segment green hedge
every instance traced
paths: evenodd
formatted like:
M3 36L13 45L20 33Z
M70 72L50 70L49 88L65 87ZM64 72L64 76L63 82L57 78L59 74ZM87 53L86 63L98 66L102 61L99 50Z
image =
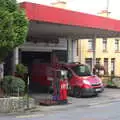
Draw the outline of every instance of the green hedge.
M5 76L2 82L2 87L6 94L12 94L20 92L19 93L19 94L24 93L25 89L25 84L24 80L23 80L20 78L13 76Z

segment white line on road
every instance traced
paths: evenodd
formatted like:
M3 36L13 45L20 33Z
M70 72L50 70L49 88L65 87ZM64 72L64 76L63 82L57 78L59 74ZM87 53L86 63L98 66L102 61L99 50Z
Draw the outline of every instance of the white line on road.
M104 103L102 104L96 104L95 106L95 104L91 106L90 107L90 108L94 108L103 107L109 106L115 103Z
M40 117L44 117L46 115L42 114L37 114L33 115L26 115L16 116L16 118L21 118L21 119L25 118L29 118Z

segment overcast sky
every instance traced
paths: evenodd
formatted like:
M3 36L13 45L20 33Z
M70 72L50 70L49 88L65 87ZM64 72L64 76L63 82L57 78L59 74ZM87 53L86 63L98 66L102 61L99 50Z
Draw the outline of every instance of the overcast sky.
M68 2L67 7L73 10L74 10L87 13L92 14L98 15L96 14L102 10L105 10L107 7L107 0L68 0ZM120 11L119 13L120 9L120 0L108 0L109 2L109 10L111 13L111 17L116 19L120 19ZM53 2L57 0L16 0L19 2L27 1L31 2L36 3L47 5L51 5L49 4Z

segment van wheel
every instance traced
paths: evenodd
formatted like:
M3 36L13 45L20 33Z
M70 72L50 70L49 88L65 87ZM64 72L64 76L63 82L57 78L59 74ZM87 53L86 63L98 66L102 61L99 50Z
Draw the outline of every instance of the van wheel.
M99 95L100 94L96 93L92 96L98 97Z
M79 87L75 87L73 90L73 96L79 98L82 96L81 91L81 90Z

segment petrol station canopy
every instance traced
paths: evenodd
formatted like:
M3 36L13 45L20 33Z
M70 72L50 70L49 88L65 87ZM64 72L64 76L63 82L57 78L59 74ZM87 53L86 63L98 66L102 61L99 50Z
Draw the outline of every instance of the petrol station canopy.
M83 38L93 38L95 35L97 38L112 37L120 37L120 21L118 20L108 18L92 15L74 11L57 8L43 5L39 4L32 3L28 2L25 2L21 3L21 5L25 10L26 11L26 15L30 21L28 37L43 38L52 38L65 37L69 37L74 39Z

